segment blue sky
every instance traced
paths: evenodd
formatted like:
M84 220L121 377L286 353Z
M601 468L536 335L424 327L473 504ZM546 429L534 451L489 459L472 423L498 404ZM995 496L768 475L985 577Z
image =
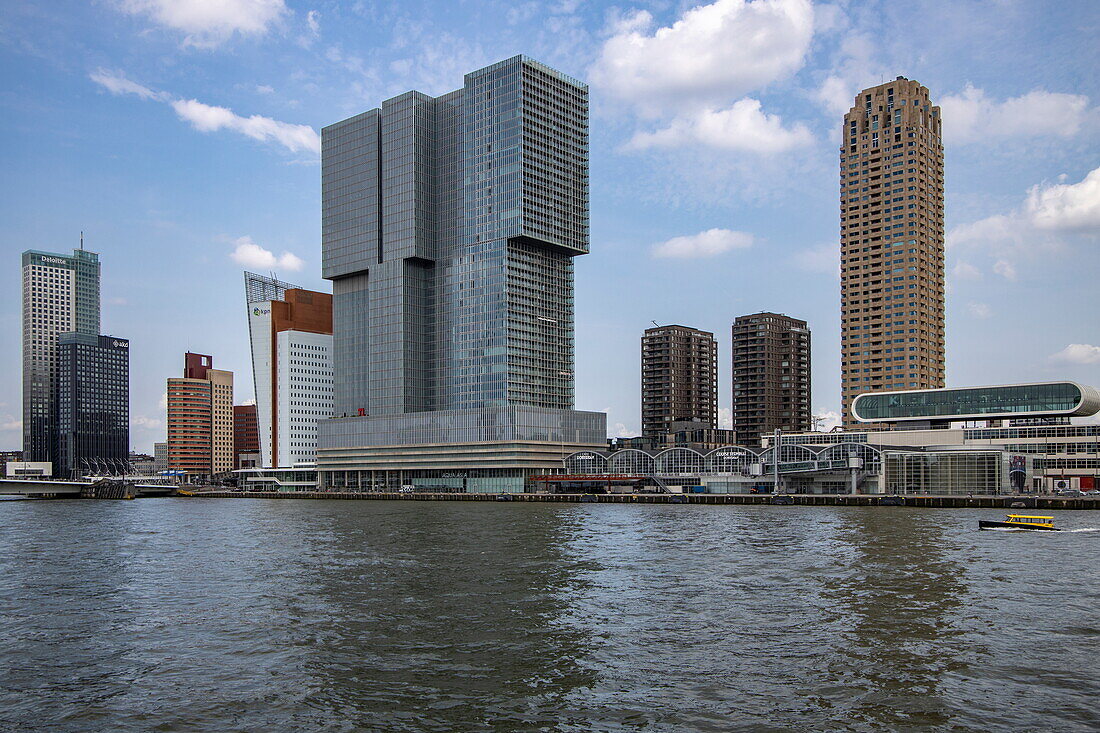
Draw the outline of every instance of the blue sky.
M729 326L737 315L769 309L807 319L813 331L813 409L826 416L839 410L839 331L837 129L855 91L903 75L923 82L944 111L946 161L948 384L959 385L1065 378L1100 384L1100 120L1098 88L1100 5L1095 2L943 1L811 3L807 0L600 3L577 0L482 2L300 2L296 0L114 0L30 2L7 0L0 21L0 245L9 273L0 294L0 324L9 346L0 357L0 450L20 447L19 254L23 249L71 250L81 231L103 262L103 330L131 340L132 444L142 451L164 436L163 380L179 372L186 349L214 355L216 366L237 372L237 402L253 398L241 274L246 267L319 289L319 195L317 130L411 88L436 94L460 87L463 73L520 52L591 83L592 253L577 260L577 407L608 411L609 433L636 434L639 428L639 336L652 320L714 330L720 339L721 409L729 408Z

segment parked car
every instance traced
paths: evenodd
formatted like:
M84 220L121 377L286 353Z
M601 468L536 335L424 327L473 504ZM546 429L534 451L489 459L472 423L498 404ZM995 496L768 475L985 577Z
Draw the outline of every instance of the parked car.
M1085 493L1077 489L1060 489L1055 492L1056 495L1061 496L1071 496L1076 497L1085 496Z

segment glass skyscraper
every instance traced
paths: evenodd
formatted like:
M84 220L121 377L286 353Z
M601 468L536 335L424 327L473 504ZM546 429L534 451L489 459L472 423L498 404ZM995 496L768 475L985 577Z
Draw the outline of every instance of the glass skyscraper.
M57 418L58 449L55 460L54 475L63 478L79 478L86 475L115 475L125 473L128 467L129 439L129 340L102 335L94 336L81 333L63 333L58 337Z
M59 364L58 337L66 332L98 337L100 327L100 266L98 254L80 248L69 255L33 250L22 252L22 272L23 424L24 459L28 461L58 461L57 398Z
M416 479L424 465L442 466L459 451L453 443L446 454L383 462L379 448L417 445L417 435L462 435L461 444L528 441L531 455L511 462L493 459L479 469L514 467L519 486L529 470L544 472L553 466L541 456L547 442L562 446L604 444L605 415L573 411L573 257L588 252L588 94L586 85L521 55L466 75L463 88L434 98L413 90L322 130L322 220L323 276L333 281L334 419L320 424L318 464L324 484L326 472L385 470L385 475L370 474L371 485Z

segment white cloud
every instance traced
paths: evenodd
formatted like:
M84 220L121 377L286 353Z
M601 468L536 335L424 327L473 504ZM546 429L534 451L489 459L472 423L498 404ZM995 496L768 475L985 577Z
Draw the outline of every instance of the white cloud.
M813 415L815 423L814 428L819 432L828 432L842 424L842 416L838 411L819 408L819 411Z
M759 100L748 98L737 101L730 109L719 110L705 109L673 120L666 128L653 132L638 132L626 146L635 150L656 147L679 147L687 145L699 145L713 148L769 154L782 152L810 144L814 137L804 125L798 124L788 128L784 127L780 116L763 113Z
M1030 189L1023 213L1035 227L1045 230L1080 231L1100 232L1100 166L1090 172L1082 181L1075 184L1038 185Z
M964 279L980 279L982 275L981 271L974 266L966 262L959 260L952 270L952 275L957 278Z
M23 424L21 420L10 414L0 414L0 432L21 432L22 430Z
M693 235L675 237L652 247L652 256L660 258L699 258L715 256L736 249L749 248L755 239L748 233L717 228L713 228Z
M128 79L123 73L100 68L89 74L89 78L115 95L134 94L144 99L164 100L168 97L164 93L156 91Z
M718 416L717 429L732 429L733 425L732 410L729 408L720 408L718 410Z
M185 44L200 47L212 47L226 41L235 33L243 35L262 35L288 11L284 0L117 0L118 9L129 14L146 16L157 24L185 34Z
M623 422L618 422L609 428L608 433L608 437L619 438L628 438L637 436L638 432L630 429Z
M310 10L307 14L306 20L308 28L313 36L318 36L320 32L319 20L320 14L317 10Z
M994 273L999 275L1010 281L1017 281L1017 272L1013 263L1005 259L998 259L994 265L993 269Z
M837 118L849 111L853 104L857 93L864 88L886 76L885 70L880 66L877 60L882 54L876 54L874 45L866 35L858 32L851 32L843 39L833 62L830 66L831 72L813 94L814 99L825 108L830 115Z
M971 315L980 319L987 319L992 316L992 310L988 304L976 302L971 302L967 304L967 308Z
M724 104L793 73L802 67L813 32L813 10L809 0L720 0L688 9L672 26L654 28L653 16L643 9L620 20L589 73L591 83L651 114L684 103Z
M320 155L320 137L311 126L283 122L259 115L243 117L224 107L211 106L195 100L173 99L171 95L150 89L128 79L120 72L111 72L99 69L89 75L92 80L115 94L134 94L144 99L151 99L169 103L180 118L190 123L197 131L210 132L225 129L234 131L261 142L274 142L295 153L306 153L316 156ZM268 93L274 91L270 86L259 86L257 92Z
M950 247L966 246L987 248L996 254L1024 255L1060 246L1055 235L1078 234L1094 237L1100 236L1100 167L1096 167L1079 183L1038 184L1029 190L1026 199L1020 207L1007 214L998 214L953 228L948 234L947 243ZM1001 268L1008 271L1010 264Z
M1079 364L1100 364L1100 346L1096 346L1087 344L1069 344L1065 349L1050 356L1050 358L1055 361Z
M108 299L108 304L118 306L125 306L129 304L127 299L124 297L119 297L115 296Z
M256 85L255 91L260 94L273 94L275 90L272 86L268 85Z
M185 100L174 100L171 105L181 119L190 122L195 129L204 132L209 132L225 129L234 131L261 142L276 142L292 152L301 152L320 155L320 138L311 126L286 123L258 115L253 115L246 118L238 115L228 108L208 105L193 99Z
M304 261L290 252L285 252L279 256L257 244L247 235L234 240L236 246L230 256L234 261L246 267L261 270L272 270L279 269L297 271L303 267Z
M942 97L939 101L943 114L944 137L947 144L956 144L987 141L993 138L1028 137L1051 135L1069 138L1078 132L1085 118L1089 101L1086 96L1035 90L1023 95L999 101L989 98L984 91L968 84L961 94Z
M164 424L161 420L154 418L150 418L140 415L134 415L131 420L131 425L140 429L155 430L160 428Z
M166 392L161 395L158 401L158 408L161 412L165 412L167 409L167 394Z

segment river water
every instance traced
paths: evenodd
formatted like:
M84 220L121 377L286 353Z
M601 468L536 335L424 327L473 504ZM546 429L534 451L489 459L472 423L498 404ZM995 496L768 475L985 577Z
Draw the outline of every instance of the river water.
M0 729L24 731L464 731L1095 730L1100 724L1100 531L1100 512L1057 512L1061 533L977 532L978 517L998 518L997 511L809 507L272 500L149 499L134 501L29 501L0 503Z

